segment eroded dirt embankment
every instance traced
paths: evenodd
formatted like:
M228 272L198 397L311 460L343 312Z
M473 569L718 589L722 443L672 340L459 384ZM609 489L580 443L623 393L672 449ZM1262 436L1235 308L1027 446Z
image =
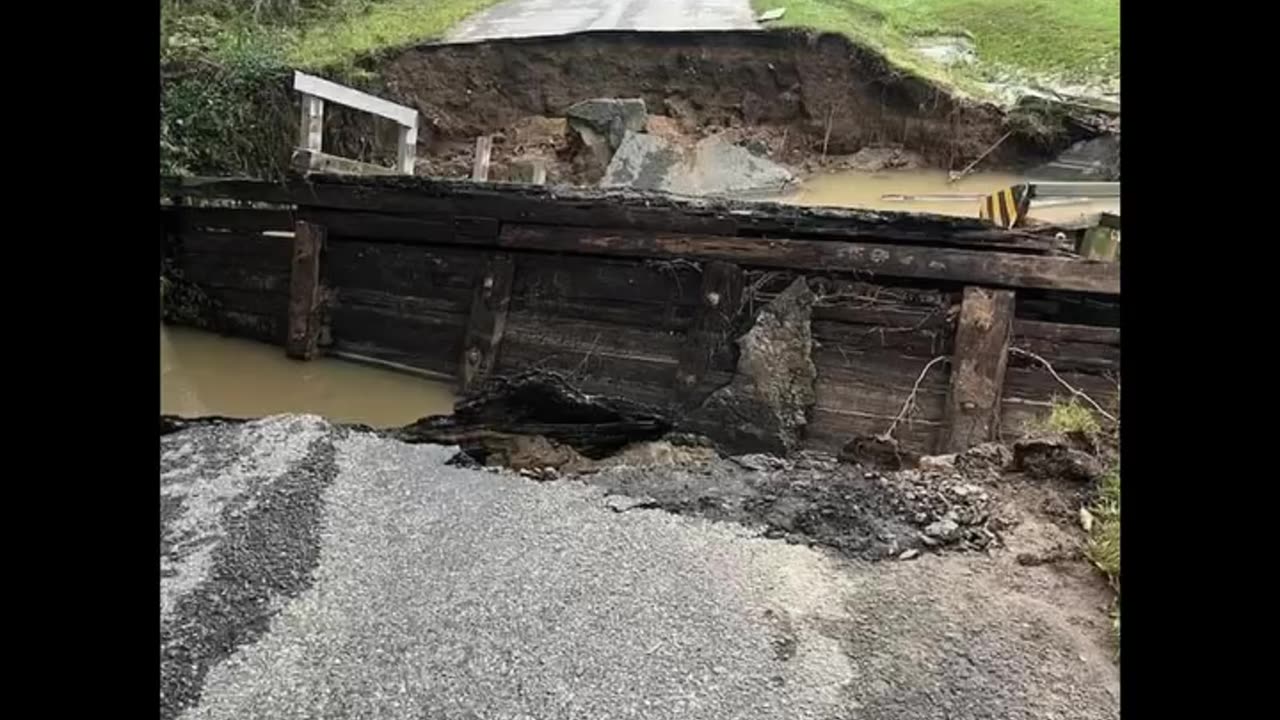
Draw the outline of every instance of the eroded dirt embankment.
M992 166L1018 166L1046 159L1075 141L1096 135L1108 122L1092 113L1059 105L1029 104L1012 111L959 98L931 82L894 68L882 56L841 36L790 31L729 31L668 33L605 32L452 45L425 45L369 57L361 65L379 78L371 90L421 111L425 124L419 143L420 173L447 176L467 174L475 136L494 133L494 179L501 179L510 161L530 156L550 159L550 181L576 181L573 148L562 120L566 108L589 98L643 97L650 117L648 131L688 140L725 132L731 140L793 167L812 168L816 159L852 154L868 147L896 146L921 157L928 166L959 169L1011 133L983 163ZM377 159L394 155L394 128L375 128L367 118L335 108L326 119L327 145L344 155Z

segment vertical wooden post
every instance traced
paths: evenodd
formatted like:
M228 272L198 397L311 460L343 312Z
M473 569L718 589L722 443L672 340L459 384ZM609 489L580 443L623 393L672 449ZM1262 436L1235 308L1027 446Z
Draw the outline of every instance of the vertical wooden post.
M740 308L743 288L743 272L740 266L729 262L710 261L703 264L698 310L680 352L676 377L676 401L679 406L687 407L698 400L698 389L717 353L723 351L733 339L730 335L734 321Z
M413 175L416 161L417 128L401 126L399 130L397 169L401 174Z
M477 181L487 181L488 176L492 143L492 136L488 135L477 137L476 144L476 150L473 167L472 180Z
M324 102L321 98L306 94L302 94L301 99L301 115L299 129L299 147L305 151L309 160L322 150Z
M974 445L994 439L997 435L1001 401L1014 309L1014 291L974 287L965 287L952 355L950 389L945 410L945 425L940 449L942 453L960 452Z
M504 332L514 272L514 262L510 255L503 253L496 253L478 277L473 292L473 299L463 345L463 355L459 368L459 385L462 392L468 391L479 380L489 374L495 363L498 349Z
M326 234L326 227L303 221L297 221L295 225L294 249L292 260L286 353L289 357L304 360L308 360L315 356L320 327L320 256Z

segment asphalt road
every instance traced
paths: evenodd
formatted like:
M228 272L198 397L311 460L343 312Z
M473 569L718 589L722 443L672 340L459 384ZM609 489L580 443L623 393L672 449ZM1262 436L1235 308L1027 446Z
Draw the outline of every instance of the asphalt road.
M509 0L467 19L450 33L447 40L451 42L468 42L501 38L565 34L593 30L636 30L657 31L751 29L758 27L748 0Z
M536 483L519 476L446 466L450 448L405 444L331 426L315 417L285 416L241 425L197 426L161 437L161 717L168 718L602 719L909 718L1118 718L1117 668L1051 601L1063 592L1022 578L1011 584L984 555L926 556L914 561L866 563L760 536L759 530L632 506L639 502L576 482Z

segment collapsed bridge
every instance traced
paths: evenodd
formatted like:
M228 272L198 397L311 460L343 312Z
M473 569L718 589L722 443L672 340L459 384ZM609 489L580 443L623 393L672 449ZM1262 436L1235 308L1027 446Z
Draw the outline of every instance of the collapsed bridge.
M161 221L166 320L283 345L291 356L306 359L324 353L454 378L464 392L486 380L536 368L559 373L584 392L606 394L658 409L730 447L763 438L765 450L803 446L836 452L858 438L888 435L913 452L949 451L1019 431L1058 398L1083 394L1104 408L1119 402L1119 262L1085 260L1052 235L994 228L979 221L928 215L687 199L655 194L609 193L394 177L313 176L284 184L230 179L161 178ZM708 416L709 402L728 390L758 402L759 412L728 409ZM761 359L783 358L787 377L773 379Z

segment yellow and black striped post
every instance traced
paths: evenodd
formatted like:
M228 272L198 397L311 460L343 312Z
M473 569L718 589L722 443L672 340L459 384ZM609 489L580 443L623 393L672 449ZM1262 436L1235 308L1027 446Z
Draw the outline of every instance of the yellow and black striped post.
M979 213L980 218L987 220L1001 227L1008 228L1018 227L1025 219L1029 208L1032 192L1029 184L1021 184L1002 189L988 196L982 200Z

